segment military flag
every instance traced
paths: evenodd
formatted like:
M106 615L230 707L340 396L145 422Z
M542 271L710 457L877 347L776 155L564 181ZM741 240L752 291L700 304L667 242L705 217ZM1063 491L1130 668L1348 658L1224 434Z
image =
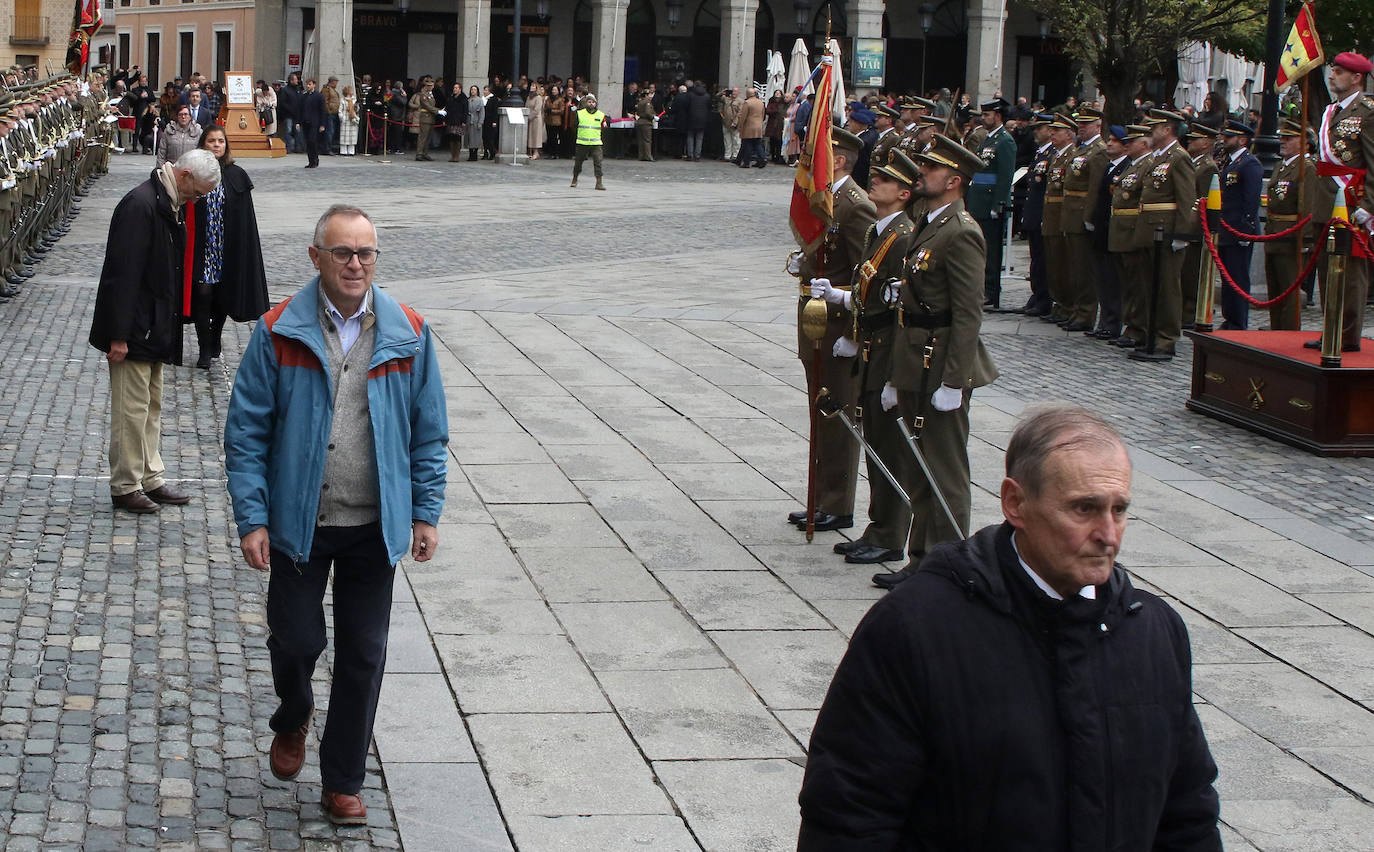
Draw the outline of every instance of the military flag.
M833 196L834 164L832 146L833 59L828 53L817 70L819 76L804 147L799 158L790 208L790 223L795 239L803 249L810 250L821 240L833 221Z
M74 74L82 74L89 59L90 41L102 26L100 0L74 0L74 16L65 65Z
M1309 3L1304 3L1300 9L1281 55L1277 72L1275 87L1277 92L1281 92L1290 85L1324 63L1324 55L1319 36L1315 27L1314 17Z

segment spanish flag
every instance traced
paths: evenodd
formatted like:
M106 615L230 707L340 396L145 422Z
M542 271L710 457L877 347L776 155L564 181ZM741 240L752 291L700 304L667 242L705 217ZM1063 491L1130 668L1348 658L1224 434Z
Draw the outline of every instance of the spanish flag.
M1309 3L1304 3L1299 11L1280 58L1275 86L1276 92L1282 92L1285 88L1324 63L1324 55L1319 36L1315 27L1313 14Z
M831 62L824 62L818 70L820 78L815 87L816 94L805 142L798 163L790 209L790 223L797 244L805 250L811 250L820 241L833 221L833 196L834 164L832 148L833 68ZM828 49L826 58L830 59Z

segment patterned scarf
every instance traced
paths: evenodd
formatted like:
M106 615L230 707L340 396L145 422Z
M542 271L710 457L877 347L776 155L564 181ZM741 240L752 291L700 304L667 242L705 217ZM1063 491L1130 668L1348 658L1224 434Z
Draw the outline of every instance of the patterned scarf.
M206 284L219 284L222 270L224 235L223 211L224 207L224 188L222 183L202 199L206 209L205 255L203 279Z

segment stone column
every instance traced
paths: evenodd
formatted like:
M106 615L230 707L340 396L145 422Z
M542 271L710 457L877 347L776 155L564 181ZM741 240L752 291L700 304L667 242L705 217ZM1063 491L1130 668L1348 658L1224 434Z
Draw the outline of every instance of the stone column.
M466 92L470 86L477 85L479 92L489 83L488 72L490 61L490 0L461 0L458 7L459 20L457 54L457 74Z
M620 117L624 83L627 0L591 0L593 16L592 25L592 49L590 75L591 92L597 96L599 109L611 118Z
M754 69L754 48L758 0L720 0L721 22L720 65L719 78L716 84L717 89L728 86L743 89L754 79L756 70L760 73L764 69Z
M851 11L855 37L874 38L882 37L882 19L885 9L885 0L852 0L848 6Z
M318 70L317 77L320 88L332 76L339 78L339 91L345 86L354 86L352 57L353 0L317 0L315 40Z
M990 100L1001 87L1003 74L1001 51L1001 37L1004 20L1003 0L968 0L967 12L968 26L968 38L965 77L965 91L970 94L975 105Z
M254 19L253 71L255 79L261 78L270 82L285 77L286 53L286 25L284 0L256 0ZM134 51L141 53L141 47L135 42ZM121 61L128 61L121 56Z

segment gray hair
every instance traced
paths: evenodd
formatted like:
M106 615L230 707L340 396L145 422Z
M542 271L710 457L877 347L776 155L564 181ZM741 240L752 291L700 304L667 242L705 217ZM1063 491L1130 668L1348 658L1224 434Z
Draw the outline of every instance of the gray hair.
M214 186L220 184L221 174L220 166L217 159L208 149L194 149L183 154L176 160L173 167L176 172L189 172L195 181L202 182L207 182Z
M1039 496L1044 485L1046 460L1055 452L1088 447L1102 449L1125 448L1124 441L1116 429L1100 416L1082 407L1069 405L1038 406L1020 421L1013 434L1006 450L1006 476L1020 484L1031 496Z
M315 228L313 238L313 244L317 247L323 247L323 242L326 229L330 220L337 216L359 217L364 219L375 226L368 214L359 207L343 204L336 204L329 207L319 219Z

